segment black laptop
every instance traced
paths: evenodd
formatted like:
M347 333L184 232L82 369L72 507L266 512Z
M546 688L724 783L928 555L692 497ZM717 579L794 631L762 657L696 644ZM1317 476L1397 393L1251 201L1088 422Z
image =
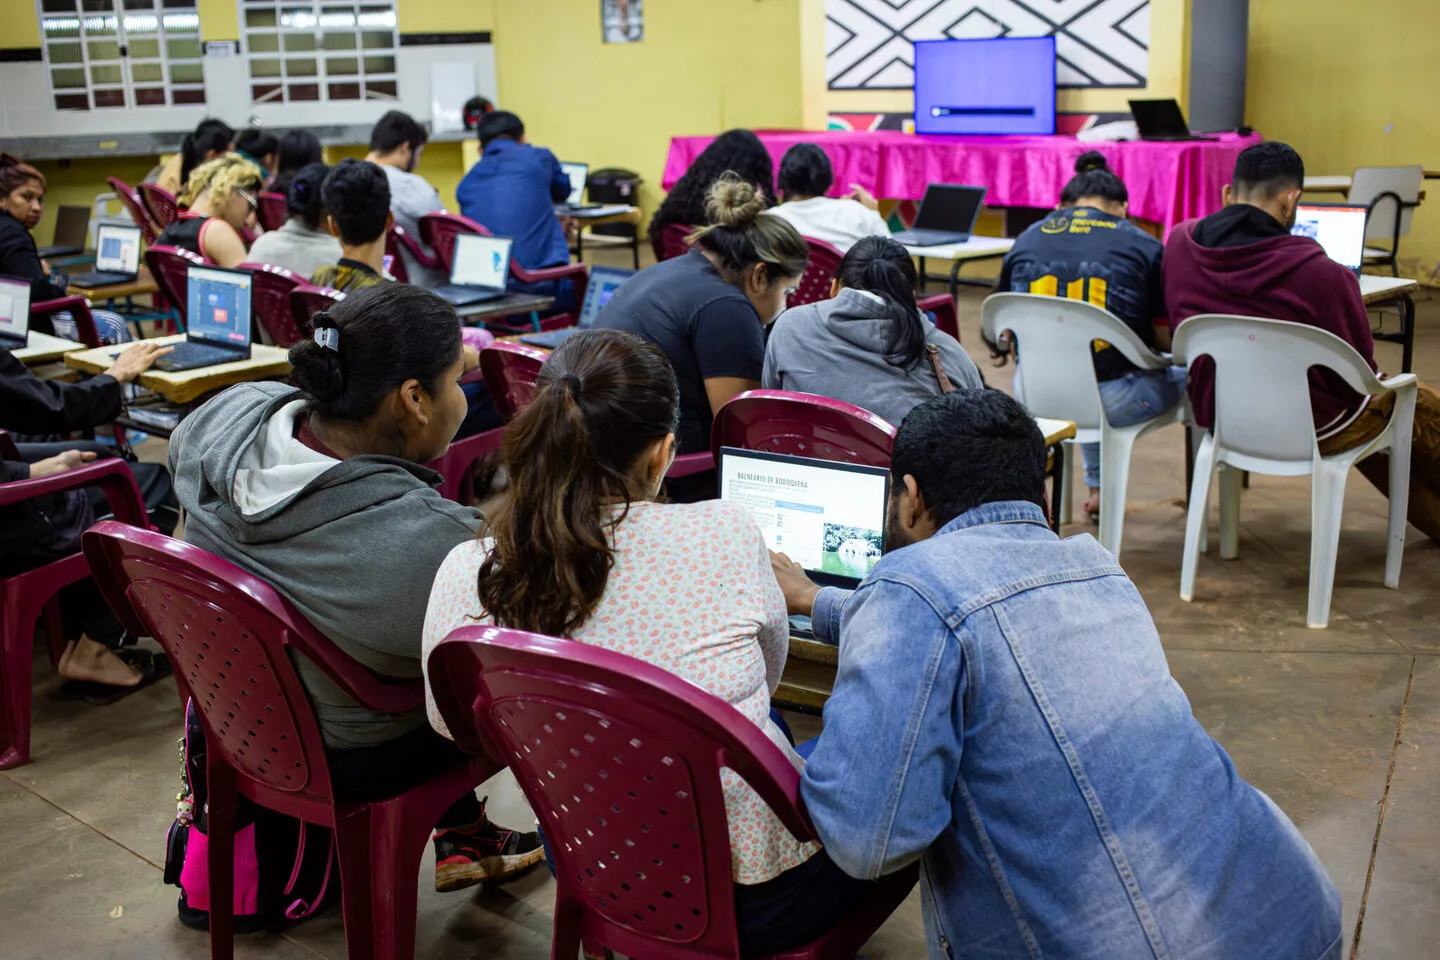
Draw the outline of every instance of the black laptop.
M0 347L9 350L21 349L28 345L31 288L29 280L13 276L0 276Z
M917 212L913 228L892 234L892 238L903 245L923 247L967 242L970 237L982 207L987 191L986 187L945 184L929 184Z
M602 204L585 202L584 198L588 180L589 165L584 163L561 162L560 166L569 179L571 186L571 192L565 202L555 206L556 213L563 216L568 213L598 209Z
M176 345L171 353L156 360L154 366L161 371L176 372L250 359L251 353L252 298L253 276L249 271L209 266L192 265L188 268L186 281L187 319L186 340Z
M69 285L82 288L91 288L131 282L137 278L140 263L141 247L141 231L139 227L108 224L103 224L98 227L96 244L95 271L71 277Z
M1178 102L1174 99L1157 99L1153 100L1130 100L1129 105L1142 141L1168 142L1203 141L1219 139L1214 136L1196 135L1191 132Z
M83 253L87 240L91 209L82 205L61 205L58 210L52 244L37 248L37 253L43 259L76 256Z
M586 294L576 326L562 329L537 333L521 337L522 343L553 350L571 336L584 330L593 328L597 316L619 287L634 275L636 271L622 268L596 266L591 268L587 283Z

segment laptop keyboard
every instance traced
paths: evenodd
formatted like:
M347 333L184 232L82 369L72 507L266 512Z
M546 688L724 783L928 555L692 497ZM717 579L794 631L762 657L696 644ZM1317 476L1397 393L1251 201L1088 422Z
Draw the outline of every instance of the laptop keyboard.
M178 371L244 359L235 351L189 340L176 344L172 353L158 359L155 363L156 368L168 371Z

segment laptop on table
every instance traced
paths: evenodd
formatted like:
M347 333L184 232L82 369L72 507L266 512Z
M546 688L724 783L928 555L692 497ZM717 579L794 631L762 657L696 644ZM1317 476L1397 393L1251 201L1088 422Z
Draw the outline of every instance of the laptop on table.
M547 349L555 349L568 338L581 331L592 328L599 313L619 288L637 272L633 270L602 266L591 267L585 297L576 326L520 337L523 343Z
M98 227L96 244L95 271L71 277L69 285L84 288L93 288L134 281L138 276L141 248L141 231L139 227L107 224L103 224Z
M907 246L934 246L965 242L970 238L988 190L984 187L944 184L929 184L917 212L913 228L892 234L892 239Z
M44 259L75 256L83 253L87 241L91 209L82 205L61 205L58 210L56 224L52 244L38 248L38 255Z
M510 238L495 237L478 234L458 234L456 238L449 285L437 287L432 291L453 306L466 306L500 298L505 295L513 242Z
M186 341L175 345L173 352L156 360L154 366L161 371L175 372L249 359L251 355L252 297L253 276L247 271L210 266L191 265L187 271L187 322Z
M29 280L11 276L0 276L0 347L9 350L21 349L28 345L31 288Z
M571 186L571 192L565 203L556 205L556 211L562 214L568 212L598 209L602 204L584 202L584 196L588 180L589 165L584 163L561 162L560 166L569 179Z
M1214 136L1196 135L1191 132L1178 102L1174 99L1157 99L1153 100L1130 100L1129 105L1141 140L1160 142L1207 141L1219 139Z
M1302 203L1297 206L1295 223L1291 231L1293 235L1310 237L1320 243L1329 258L1347 267L1358 277L1363 263L1367 215L1366 206L1340 203Z

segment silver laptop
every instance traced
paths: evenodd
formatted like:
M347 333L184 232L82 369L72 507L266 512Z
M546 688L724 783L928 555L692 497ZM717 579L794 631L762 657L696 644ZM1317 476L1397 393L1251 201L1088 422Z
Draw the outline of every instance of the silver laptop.
M103 224L98 227L96 244L95 271L70 278L70 285L83 288L101 287L135 280L139 271L141 248L141 231L139 227L109 224Z
M513 241L508 238L463 233L457 235L449 284L436 288L433 292L454 306L465 306L499 298L505 296Z
M913 228L893 234L892 239L907 246L933 246L965 242L970 238L987 193L987 188L983 187L943 184L929 184L917 212Z
M1358 276L1363 263L1367 215L1367 208L1363 205L1312 203L1302 203L1297 206L1295 223L1291 231L1293 235L1309 237L1318 241L1329 258L1347 267Z
M0 276L0 347L9 350L21 349L28 345L31 287L27 279L11 276Z
M600 204L584 202L584 197L588 179L589 165L584 163L561 162L560 166L569 179L571 186L570 194L565 202L556 206L557 212L586 210L599 208Z

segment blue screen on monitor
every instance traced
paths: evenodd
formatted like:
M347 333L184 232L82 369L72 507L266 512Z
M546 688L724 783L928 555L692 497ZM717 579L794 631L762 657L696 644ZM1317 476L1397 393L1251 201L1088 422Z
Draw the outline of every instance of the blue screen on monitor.
M188 305L187 314L187 331L190 336L232 346L247 345L251 338L251 277L248 273L193 266L188 269L187 284Z
M944 134L1054 134L1055 128L1056 80L1056 48L1054 36L1032 38L926 41L914 43L915 125L917 133Z

